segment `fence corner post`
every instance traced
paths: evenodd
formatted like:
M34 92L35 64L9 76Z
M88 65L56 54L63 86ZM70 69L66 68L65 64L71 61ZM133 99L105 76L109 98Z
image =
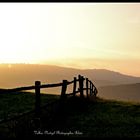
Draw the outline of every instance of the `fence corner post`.
M89 92L89 86L88 85L89 81L87 77L86 80L86 90L87 100L89 97L88 92L89 94L88 90Z
M35 115L36 117L40 117L40 112L41 114L40 107L40 88L41 82L39 81L35 81Z
M80 97L83 98L84 96L83 91L83 87L84 77L80 75L78 76L79 78L79 85L80 93Z

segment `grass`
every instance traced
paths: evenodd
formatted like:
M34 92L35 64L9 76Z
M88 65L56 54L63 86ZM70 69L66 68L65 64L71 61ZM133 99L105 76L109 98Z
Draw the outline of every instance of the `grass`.
M11 93L7 94L0 94L0 120L3 120L4 119L13 117L26 112L33 110L35 106L35 94L30 92L17 92L10 94ZM59 97L57 96L46 94L47 95L43 94L42 94L41 97L41 105L43 105L49 102L51 102L57 99Z
M140 108L139 110L140 105L132 105L121 102L112 101L98 100L98 101L93 107L92 105L88 108L90 115L87 117L82 116L84 124L90 124L91 131L90 131L86 133L86 131L88 128L89 131L88 125L87 128L87 129L86 130L84 126L83 130L86 134L86 136L97 137L140 137L140 127L139 129L140 123L140 118L139 113L140 115Z
M89 101L80 99L79 97L75 98L68 98L64 103L58 102L51 106L48 106L44 109L42 111L38 127L37 127L32 123L33 115L24 117L20 119L16 120L16 125L14 121L5 123L0 125L0 133L3 134L1 137L7 136L11 138L12 137L19 137L21 136L26 138L30 136L33 137L39 136L43 136L47 137L51 136L77 137L83 138L81 137L90 138L88 137L97 138L117 138L115 137L122 138L140 138L140 103L133 103L111 100L107 100L99 98L93 101L92 99ZM0 116L2 115L5 109L12 115L18 113L30 110L34 108L34 101L33 94L25 93L24 94L6 95L2 95L6 97L1 97L0 104L1 109ZM47 102L57 100L60 96L48 95L42 95L42 104L45 104ZM18 105L21 104L21 106Z
M109 100L97 99L96 102L88 102L90 103L80 105L81 108L77 110L77 108L74 113L72 105L69 110L66 110L65 114L67 114L67 120L64 126L64 128L69 128L73 131L77 130L83 133L82 137L90 137L99 138L97 137L103 138L110 137L114 137L125 138L123 137L129 138L134 137L132 138L140 137L140 104L135 104ZM81 135L77 135L80 136L81 138Z

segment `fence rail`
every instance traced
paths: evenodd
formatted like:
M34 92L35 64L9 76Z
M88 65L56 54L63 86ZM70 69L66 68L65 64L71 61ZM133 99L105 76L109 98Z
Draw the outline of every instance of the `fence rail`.
M42 86L40 81L35 81L35 85L31 86L24 87L20 87L11 89L2 89L1 88L0 93L11 93L24 91L29 90L35 90L35 113L36 117L39 117L40 115L41 106L41 102L40 98L41 94L40 90L43 88L49 88L58 87L62 87L61 90L61 95L60 97L62 101L68 96L76 96L77 93L80 93L80 97L82 98L86 97L89 98L89 96L94 96L96 97L98 91L97 90L97 89L93 83L87 78L82 77L84 76L78 75L78 79L77 77L74 77L74 80L70 81L64 80L60 83L50 84L42 84ZM73 89L72 93L67 93L67 87L72 84L73 84ZM84 91L86 91L86 95L85 96Z

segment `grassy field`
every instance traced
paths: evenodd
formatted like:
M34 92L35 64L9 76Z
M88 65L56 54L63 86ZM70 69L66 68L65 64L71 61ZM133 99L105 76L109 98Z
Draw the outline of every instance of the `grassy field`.
M61 136L73 138L74 137L78 137L83 138L81 137L104 138L112 137L114 138L118 137L119 138L140 138L140 104L137 103L123 102L98 98L95 100L85 100L78 98L68 98L64 103L58 102L52 105L48 106L42 110L40 120L35 120L33 114L26 116L16 120L0 124L0 138L10 137L11 138L20 137L24 138L31 137L50 137ZM14 95L0 95L0 119L4 118L4 117L17 115L23 112L29 111L34 109L34 94L30 93L19 94L15 93ZM47 102L51 102L57 100L58 100L59 96L49 95L44 95L41 97L42 101L42 105ZM36 125L35 121L38 122L38 126Z
M35 95L34 93L26 92L16 92L18 93L6 94L0 94L0 120L7 119L5 118L10 118L18 115L32 110L35 108ZM51 102L59 98L57 97L59 96L46 94L41 94L41 105L43 105L49 102Z

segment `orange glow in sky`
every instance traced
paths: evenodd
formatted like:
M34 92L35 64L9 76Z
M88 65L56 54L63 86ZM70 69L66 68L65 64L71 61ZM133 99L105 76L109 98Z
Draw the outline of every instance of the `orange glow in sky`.
M136 76L140 76L140 54L139 56L140 48L140 3L68 3L0 3L0 51L0 63L41 63L54 64L63 66L67 66L79 68L107 68L113 70L117 70L127 74L131 74Z

